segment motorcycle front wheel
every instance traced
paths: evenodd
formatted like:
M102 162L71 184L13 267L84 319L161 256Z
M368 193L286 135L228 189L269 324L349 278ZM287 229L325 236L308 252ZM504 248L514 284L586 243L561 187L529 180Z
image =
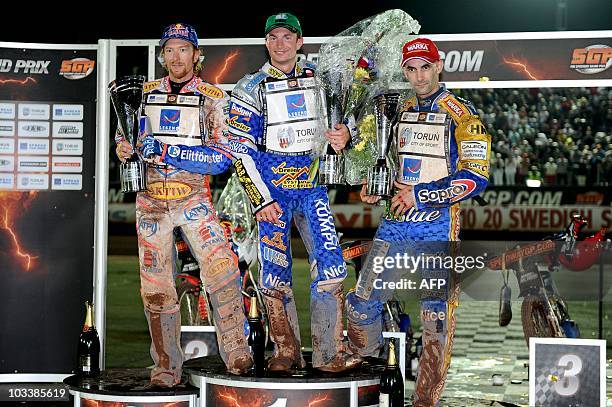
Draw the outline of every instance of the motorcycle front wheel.
M546 304L540 298L531 296L525 298L522 304L521 311L521 316L524 334L528 346L530 337L538 337L542 338L549 337L555 337L554 321L550 319L554 317L548 313Z

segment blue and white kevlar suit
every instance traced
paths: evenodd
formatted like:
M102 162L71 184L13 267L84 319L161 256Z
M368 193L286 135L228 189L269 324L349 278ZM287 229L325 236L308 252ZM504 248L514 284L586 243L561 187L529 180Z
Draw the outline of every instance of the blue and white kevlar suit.
M285 370L293 366L305 366L300 350L300 338L296 308L292 289L291 222L293 218L310 255L312 279L311 292L311 325L314 367L334 365L338 360L337 355L345 355L342 341L343 291L342 283L347 273L331 212L326 188L318 185L315 176L310 173L312 142L319 129L313 64L298 61L292 75L287 75L268 63L255 73L247 75L238 82L232 93L229 116L229 129L232 139L241 142L231 148L247 152L254 160L264 185L251 177L255 184L253 190L269 191L272 198L282 209L279 226L264 221L258 223L259 237L260 284L269 316L271 340L275 343L275 353L268 366L273 370ZM164 161L190 171L201 172L203 166L201 162L188 163L185 158L203 152L202 147L169 146ZM263 202L255 206L255 212L271 202ZM238 177L242 182L245 175L237 168Z
M269 368L282 370L289 365L303 365L300 349L299 327L292 289L292 260L290 242L291 222L293 217L309 252L313 272L311 288L311 325L313 352L313 366L318 367L330 363L342 350L343 281L347 273L330 209L326 187L318 186L315 176L308 172L312 161L310 154L314 136L319 131L316 104L317 92L314 86L314 65L307 62L298 62L292 75L287 75L267 62L257 73L247 75L239 81L232 93L229 118L230 133L241 138L248 146L271 196L279 203L283 212L280 225L259 221L260 283L268 311L271 337L275 345L275 352Z
M477 196L487 187L490 149L490 138L471 104L442 87L434 94L423 101L414 97L405 101L398 115L393 142L393 159L398 165L397 182L414 186L415 206L398 218L387 210L375 236L375 243L357 284L356 291L347 295L349 345L351 350L365 356L378 356L382 345L382 321L383 305L394 292L388 290L372 289L372 278L381 278L386 281L397 281L406 270L388 269L380 274L371 273L373 257L383 255L390 257L407 252L409 256L452 256L454 251L449 242L458 241L459 227L459 202ZM458 283L454 271L432 261L418 270L423 280L442 278L446 281L443 287L421 290L421 319L423 330L423 346L414 398L414 406L435 406L442 392L450 359L455 326L455 309L458 304Z

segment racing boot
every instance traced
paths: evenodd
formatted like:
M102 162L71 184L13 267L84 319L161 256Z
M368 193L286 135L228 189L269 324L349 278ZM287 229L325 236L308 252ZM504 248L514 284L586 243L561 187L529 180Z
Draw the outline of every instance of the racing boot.
M262 289L263 296L267 309L270 333L270 337L275 346L273 355L268 362L268 370L273 371L287 371L294 367L303 368L307 365L301 355L300 347L299 326L298 328L297 315L292 290L288 288L270 289Z
M363 360L359 355L355 354L350 354L346 352L341 352L343 353L338 354L331 360L320 366L315 367L315 369L326 372L337 373L346 371L351 370L356 368L362 364Z
M219 347L219 352L226 365L228 372L235 375L240 375L246 373L253 365L253 359L248 347L244 330L246 318L245 317L241 295L237 279L233 279L223 286L213 285L209 285L209 298L212 305L213 315Z
M413 406L418 407L425 407L438 406L445 384L447 373L450 363L456 321L454 310L458 304L452 303L446 304L442 301L422 301L421 316L423 335L423 350L419 360L417 378L415 386ZM426 316L431 312L446 312L445 320L436 321Z
M362 363L360 355L347 353L343 335L343 284L337 283L324 285L319 283L311 298L311 314L317 318L311 318L311 324L313 351L313 367L322 371L336 373L352 369Z
M180 329L180 315L178 312L170 313L157 313L151 312L145 309L145 313L149 326L150 333L152 341L150 350L151 356L154 362L154 367L151 372L151 384L160 387L173 387L179 384L181 380L183 358L183 354L179 345Z

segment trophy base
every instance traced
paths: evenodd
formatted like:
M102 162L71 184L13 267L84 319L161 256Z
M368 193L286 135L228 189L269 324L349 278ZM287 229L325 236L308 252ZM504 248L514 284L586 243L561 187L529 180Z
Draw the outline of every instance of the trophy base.
M344 158L342 155L326 154L320 157L319 166L319 184L324 185L332 185L343 184L345 183L344 170Z
M389 198L391 196L392 186L392 172L386 167L376 166L368 170L366 193L367 195L378 196L385 198Z
M146 164L141 160L134 160L132 161L128 161L120 164L120 173L121 189L123 193L130 193L146 191L147 189Z

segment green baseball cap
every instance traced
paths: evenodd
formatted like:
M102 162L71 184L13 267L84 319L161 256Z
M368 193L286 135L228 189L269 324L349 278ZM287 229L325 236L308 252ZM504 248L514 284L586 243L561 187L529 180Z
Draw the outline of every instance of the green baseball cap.
M286 28L293 32L297 33L301 38L302 34L302 31L300 23L296 16L290 13L284 12L282 13L274 14L267 18L266 22L265 31L265 35L275 28L282 27Z

